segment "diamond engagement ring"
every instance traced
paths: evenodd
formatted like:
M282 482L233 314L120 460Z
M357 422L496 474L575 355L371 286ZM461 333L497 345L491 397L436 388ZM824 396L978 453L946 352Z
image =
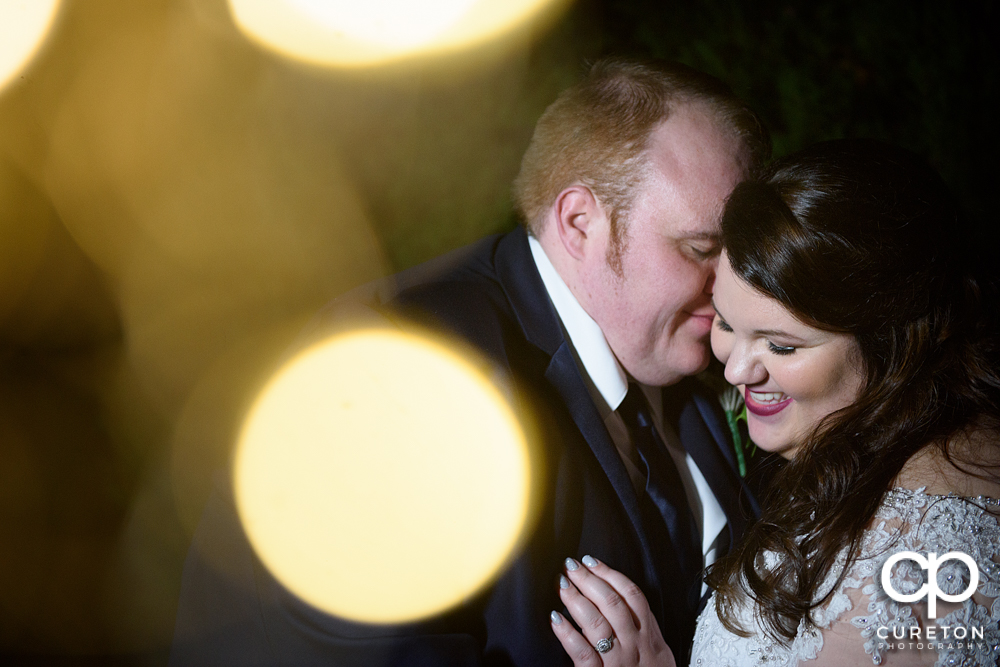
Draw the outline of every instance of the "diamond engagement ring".
M613 635L607 638L599 640L594 647L598 653L603 654L609 652L613 647L613 641L614 637Z

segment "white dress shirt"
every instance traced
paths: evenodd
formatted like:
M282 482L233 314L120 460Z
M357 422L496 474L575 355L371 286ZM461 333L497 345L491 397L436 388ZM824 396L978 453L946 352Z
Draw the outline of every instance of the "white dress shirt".
M616 358L599 326L584 310L556 270L539 242L530 235L528 240L532 255L550 299L559 317L565 334L591 396L626 467L633 485L640 494L644 491L645 479L638 454L623 420L617 411L628 390L628 376ZM662 394L659 387L640 385L653 413L654 423L678 469L691 510L702 537L702 551L706 568L717 559L717 543L727 523L725 515L703 475L690 455L684 450L674 429L663 421Z

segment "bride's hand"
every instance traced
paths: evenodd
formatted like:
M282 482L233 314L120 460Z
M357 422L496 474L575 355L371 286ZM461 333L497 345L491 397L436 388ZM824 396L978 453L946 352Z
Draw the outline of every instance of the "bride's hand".
M582 635L559 612L552 612L551 627L576 667L677 667L674 658L662 635L645 597L637 585L622 574L586 555L582 565L573 559L566 560L566 576L560 579L560 596L570 614L582 631Z

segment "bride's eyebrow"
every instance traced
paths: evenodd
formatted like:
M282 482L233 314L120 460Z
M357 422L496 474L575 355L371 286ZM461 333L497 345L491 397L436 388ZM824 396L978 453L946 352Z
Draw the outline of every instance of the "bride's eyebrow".
M753 331L753 335L768 337L772 337L784 339L794 343L806 343L805 339L785 331L773 329L757 329ZM713 297L711 304L716 313L721 319L725 321L725 318L715 305Z
M786 339L792 342L806 343L806 341L800 337L785 331L769 329L756 329L753 333L760 336Z

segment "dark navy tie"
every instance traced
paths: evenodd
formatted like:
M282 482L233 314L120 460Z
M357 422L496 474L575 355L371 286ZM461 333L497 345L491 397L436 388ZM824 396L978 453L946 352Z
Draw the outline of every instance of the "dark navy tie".
M646 479L645 492L640 499L644 521L652 531L666 531L681 568L680 574L696 604L700 594L700 586L696 586L702 566L700 539L687 499L682 480L674 461L656 430L648 403L640 387L634 383L630 383L626 396L617 411L625 423L645 469Z

